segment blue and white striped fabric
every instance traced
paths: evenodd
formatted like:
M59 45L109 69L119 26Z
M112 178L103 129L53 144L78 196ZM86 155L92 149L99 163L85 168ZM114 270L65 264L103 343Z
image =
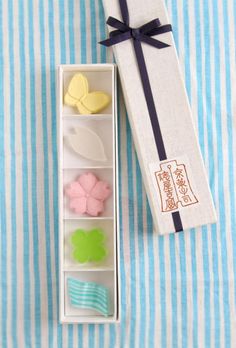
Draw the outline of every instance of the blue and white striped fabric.
M0 214L1 220L0 259L0 347L26 348L31 347L102 347L189 347L235 347L236 303L236 198L234 185L236 178L236 70L235 57L236 27L236 2L232 0L166 0L185 81L219 219L218 224L160 238L153 233L152 221L123 103L119 93L119 116L121 252L121 322L117 325L59 325L58 320L58 234L56 68L58 63L79 63L112 62L112 54L96 43L107 35L101 0L56 1L36 0L0 0Z

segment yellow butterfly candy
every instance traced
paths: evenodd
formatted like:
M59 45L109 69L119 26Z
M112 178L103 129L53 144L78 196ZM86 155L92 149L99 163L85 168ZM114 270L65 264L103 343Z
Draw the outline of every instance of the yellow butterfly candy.
M86 77L80 73L76 73L72 78L69 84L68 90L64 97L64 101L66 105L72 106L76 106L81 114L88 114L97 113L108 105L111 99L109 95L103 92L99 91L89 92L88 81Z

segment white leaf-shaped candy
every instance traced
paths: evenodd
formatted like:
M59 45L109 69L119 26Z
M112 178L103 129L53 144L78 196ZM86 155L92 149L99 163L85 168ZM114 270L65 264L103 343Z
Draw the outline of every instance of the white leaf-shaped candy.
M103 162L107 161L107 158L105 154L104 147L103 143L99 136L95 132L90 129L86 127L76 127L75 130L75 134L71 134L67 136L66 135L66 140L69 146L78 154L90 160L99 161Z

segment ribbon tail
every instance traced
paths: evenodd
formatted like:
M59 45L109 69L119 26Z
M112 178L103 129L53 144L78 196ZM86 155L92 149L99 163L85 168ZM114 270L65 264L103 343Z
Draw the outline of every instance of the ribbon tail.
M141 41L146 43L147 44L148 44L159 49L166 48L166 47L170 47L170 45L163 42L150 37L145 35L142 35L140 38Z
M110 41L112 40L109 38L104 40L103 40L99 42L98 43L102 45L107 47L111 47L114 43Z

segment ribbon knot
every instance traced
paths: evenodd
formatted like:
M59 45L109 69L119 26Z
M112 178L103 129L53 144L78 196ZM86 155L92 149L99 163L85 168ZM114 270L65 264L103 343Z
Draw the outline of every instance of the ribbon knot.
M159 35L166 32L172 31L171 24L161 25L160 20L157 18L137 28L132 28L127 24L113 17L109 17L106 23L115 29L109 33L109 38L100 42L103 46L109 47L132 38L132 39L144 42L150 45L159 49L165 48L170 46L169 45L159 40L152 38L152 36Z
M139 39L140 35L140 31L139 28L135 28L131 29L131 35L133 39Z

